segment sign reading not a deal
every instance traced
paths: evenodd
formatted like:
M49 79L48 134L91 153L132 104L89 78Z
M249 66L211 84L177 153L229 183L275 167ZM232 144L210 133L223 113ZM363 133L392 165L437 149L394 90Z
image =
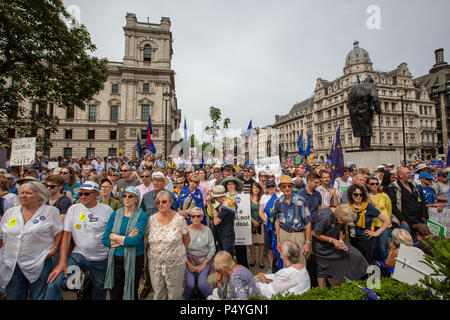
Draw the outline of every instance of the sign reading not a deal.
M264 170L265 171L270 171L274 173L276 177L281 177L282 174L280 162L278 155L273 157L261 158L256 160L255 167L256 175L258 175L260 171Z
M234 224L235 238L235 245L252 245L251 220L250 194L239 194L235 196L234 200L237 206L237 212L235 216Z
M28 165L33 164L35 160L36 146L36 137L32 137L30 138L25 138L13 139L12 142L10 166L17 166Z

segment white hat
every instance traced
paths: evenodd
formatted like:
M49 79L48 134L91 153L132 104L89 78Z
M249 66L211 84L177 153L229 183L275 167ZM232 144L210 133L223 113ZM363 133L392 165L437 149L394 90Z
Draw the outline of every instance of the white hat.
M78 194L81 189L88 190L93 190L99 192L100 192L100 189L98 184L94 182L90 181L86 181L78 188L73 191Z
M165 185L166 187L169 183L168 177L167 179L162 172L158 171L154 171L152 174L152 179L158 178L159 179L164 179L165 183L164 187Z
M215 185L211 193L211 195L214 199L215 198L226 196L226 194L225 187L222 185Z

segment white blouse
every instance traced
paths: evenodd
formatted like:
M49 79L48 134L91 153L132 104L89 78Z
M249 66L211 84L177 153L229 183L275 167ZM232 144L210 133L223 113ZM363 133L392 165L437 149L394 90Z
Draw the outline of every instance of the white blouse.
M260 291L260 294L264 296L269 299L275 294L282 293L280 294L290 293L297 294L301 294L309 290L311 286L310 282L310 278L308 273L306 267L299 270L291 266L280 270L274 274L265 274L265 277L273 280L272 282L267 284L260 281L259 278L255 278L256 284Z
M22 205L7 209L0 222L0 238L3 242L3 246L0 249L0 288L5 288L12 276L17 262L25 277L32 283L38 279L42 271L45 259L48 254L54 246L54 239L57 234L63 231L63 225L60 218L59 210L55 207L46 205L42 205L35 213L31 219L25 224L22 212Z

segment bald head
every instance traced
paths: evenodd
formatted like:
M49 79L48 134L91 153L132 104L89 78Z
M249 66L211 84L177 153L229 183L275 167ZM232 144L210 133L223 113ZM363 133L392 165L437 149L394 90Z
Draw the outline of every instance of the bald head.
M353 177L352 182L352 184L355 184L365 186L366 184L366 178L362 173L358 173Z

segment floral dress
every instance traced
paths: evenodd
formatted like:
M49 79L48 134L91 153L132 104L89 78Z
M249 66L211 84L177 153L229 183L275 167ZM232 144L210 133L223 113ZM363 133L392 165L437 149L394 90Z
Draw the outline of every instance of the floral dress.
M218 294L221 299L232 300L248 300L248 296L255 296L259 295L259 290L256 284L252 273L246 268L242 266L242 268L234 270L227 282L225 282L221 288L218 288Z

